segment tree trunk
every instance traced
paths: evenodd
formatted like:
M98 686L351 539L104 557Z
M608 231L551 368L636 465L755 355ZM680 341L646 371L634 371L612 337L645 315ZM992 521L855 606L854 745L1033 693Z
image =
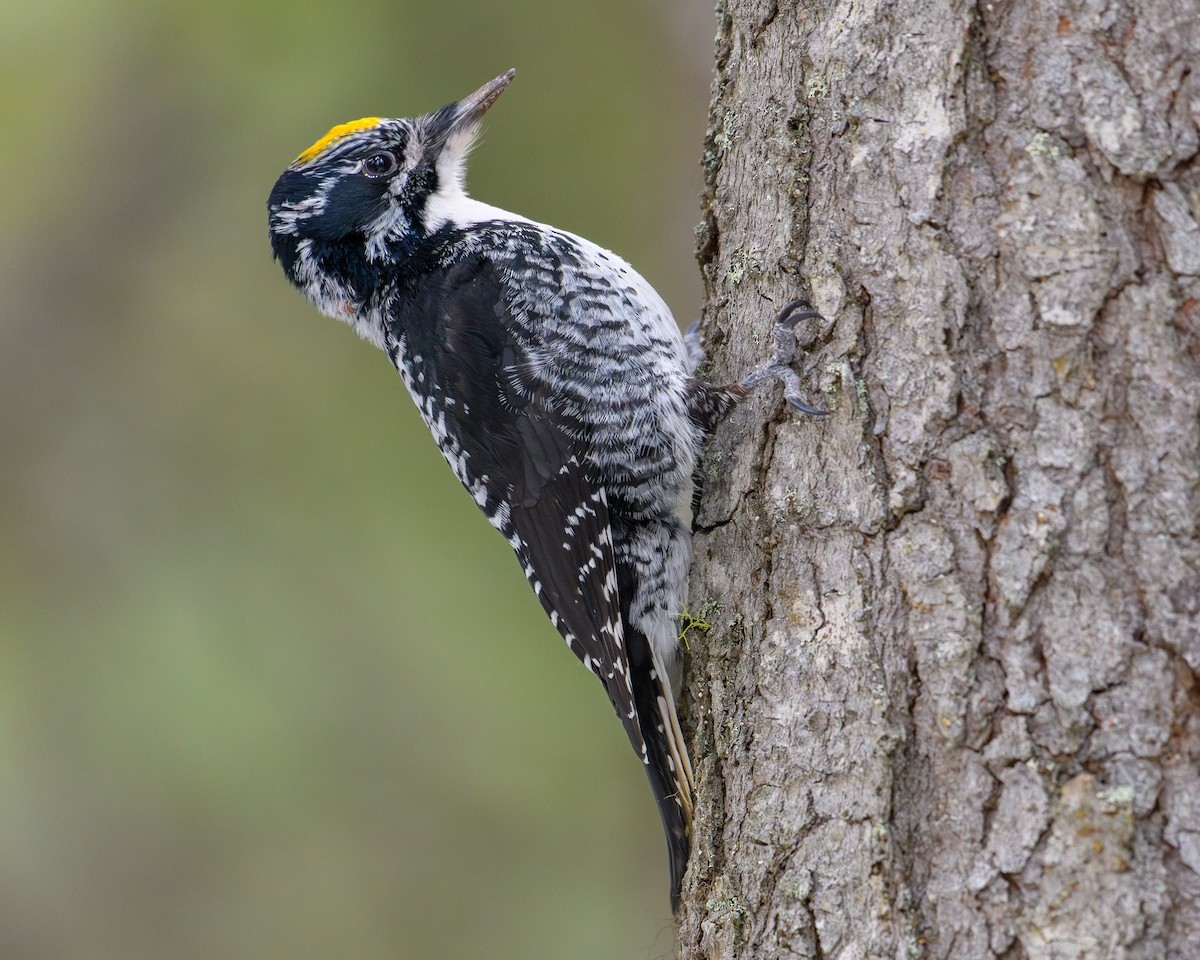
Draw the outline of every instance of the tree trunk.
M700 793L681 917L683 957L1200 958L1200 536L1200 162L1200 11L1195 0L1012 2L726 2L719 6L717 73L704 161L708 191L700 251L707 289L706 333L714 380L733 379L767 358L772 315L788 300L806 294L827 320L802 333L814 402L834 411L826 421L785 413L778 388L765 389L727 418L705 458L689 612L712 627L692 630L685 700Z

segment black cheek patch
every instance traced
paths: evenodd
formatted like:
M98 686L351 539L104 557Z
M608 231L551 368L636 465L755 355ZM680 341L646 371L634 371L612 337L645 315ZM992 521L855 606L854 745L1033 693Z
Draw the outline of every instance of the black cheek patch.
M273 211L288 204L296 204L311 196L316 192L319 182L315 177L297 171L287 170L279 177L271 191L268 201L268 210Z
M356 176L349 176L342 179L333 186L326 201L323 213L298 222L300 234L314 239L335 240L360 231L371 221L379 215L388 184L386 180L373 180Z

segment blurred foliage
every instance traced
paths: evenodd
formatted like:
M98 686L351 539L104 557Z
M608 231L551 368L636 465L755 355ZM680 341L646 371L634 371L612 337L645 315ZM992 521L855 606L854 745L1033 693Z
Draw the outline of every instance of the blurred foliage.
M709 3L404 2L152 4L146 0L19 0L0 11L0 451L0 958L108 958L657 957L672 953L663 841L648 787L604 696L547 624L509 552L451 477L385 358L304 303L269 258L264 200L279 170L332 124L363 115L419 113L459 97L513 64L519 77L492 113L472 166L471 190L483 200L583 233L632 259L688 322L700 300L691 247L708 76Z

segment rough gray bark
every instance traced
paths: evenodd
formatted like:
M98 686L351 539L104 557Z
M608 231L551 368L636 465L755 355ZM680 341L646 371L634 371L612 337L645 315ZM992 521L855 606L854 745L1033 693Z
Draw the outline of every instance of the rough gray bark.
M727 1L719 7L717 73L705 161L708 192L700 249L708 296L706 328L715 379L740 375L764 358L773 311L805 293L828 321L808 333L814 399L835 411L825 422L785 414L777 391L764 391L726 421L708 450L689 606L712 629L692 632L685 702L700 782L694 850L681 917L684 957L1200 958L1200 491L1200 35L1196 0L956 3L937 0L808 3Z

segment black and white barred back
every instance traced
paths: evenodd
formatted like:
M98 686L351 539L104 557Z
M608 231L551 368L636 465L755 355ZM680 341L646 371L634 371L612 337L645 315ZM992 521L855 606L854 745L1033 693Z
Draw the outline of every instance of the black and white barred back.
M466 199L426 252L438 266L415 276L408 274L382 296L393 316L426 320L390 325L384 344L454 473L515 551L535 593L577 657L601 680L650 776L672 850L672 889L677 892L686 860L693 777L675 711L678 623L690 558L690 529L677 514L689 501L700 431L688 414L689 379L678 329L655 292L619 258L571 234L519 220L469 219L476 212ZM607 270L586 269L599 261Z
M690 377L689 358L671 313L651 286L620 258L582 238L467 198L463 185L465 162L480 118L512 79L511 70L462 101L415 119L366 118L336 127L295 160L275 184L268 205L273 250L290 280L324 313L346 322L390 356L453 472L513 548L539 600L575 655L600 679L648 773L669 843L672 903L677 903L688 853L693 777L676 713L678 629L691 550L686 513L699 444L718 416L763 379L785 378L792 403L805 410L785 356L738 384L716 389Z

